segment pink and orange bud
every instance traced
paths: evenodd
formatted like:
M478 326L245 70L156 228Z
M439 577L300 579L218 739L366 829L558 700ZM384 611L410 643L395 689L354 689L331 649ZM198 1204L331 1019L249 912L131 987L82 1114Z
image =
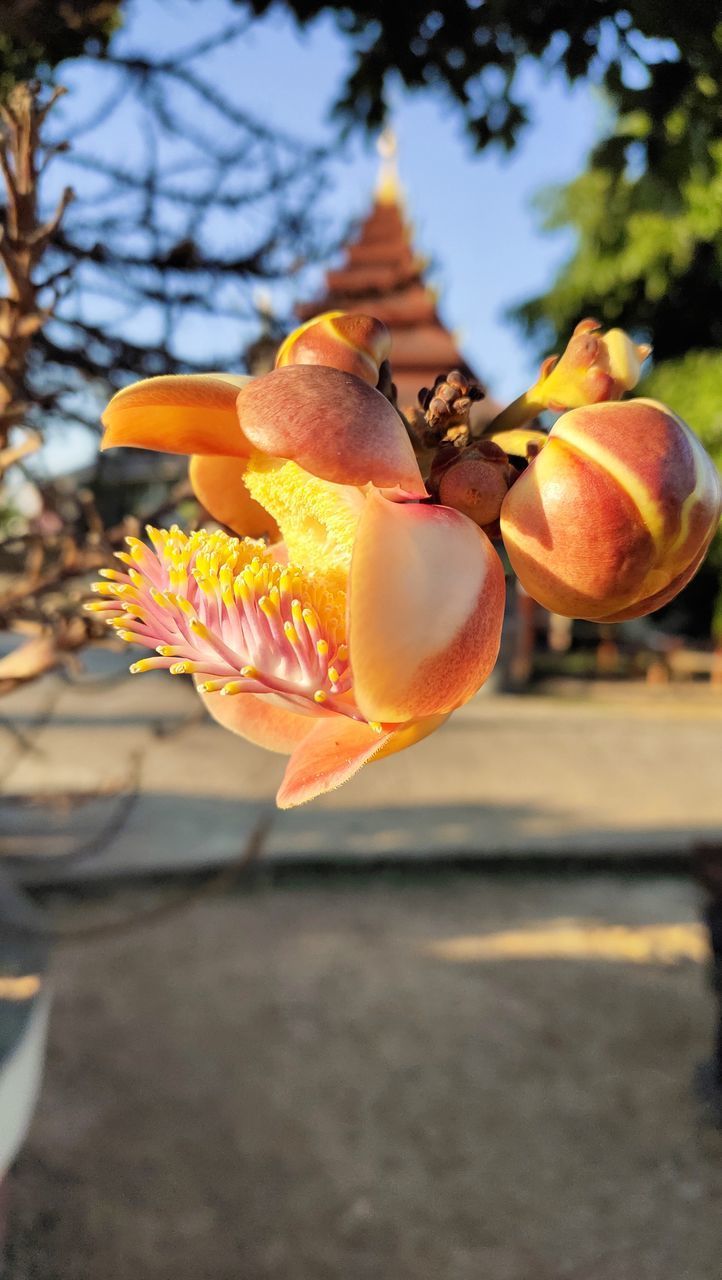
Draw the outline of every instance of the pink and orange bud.
M622 329L613 329L603 334L599 322L593 319L585 319L577 325L561 358L550 356L542 365L538 381L527 395L541 407L560 411L620 398L625 391L632 390L638 383L641 373L641 365L652 350L649 346L635 344Z
M319 316L295 329L284 341L278 351L275 364L277 368L293 365L323 365L353 374L374 387L378 384L381 364L390 357L391 335L383 323L372 316L336 311Z
M498 536L498 522L502 504L507 492L517 475L504 450L491 441L481 441L459 451L453 444L444 444L437 450L430 473L430 483L440 503L461 512L491 536Z
M587 318L577 325L562 356L552 355L543 361L537 382L499 414L489 428L492 436L521 426L546 409L558 412L619 399L638 384L644 360L650 355L652 348L645 344L635 344L622 329L613 329L604 333L598 320Z
M673 599L699 569L720 520L722 492L715 466L690 428L668 408L651 400L641 399L577 407L557 420L545 445L505 497L501 515L502 537L513 568L526 592L553 613L599 621L617 621L646 615Z

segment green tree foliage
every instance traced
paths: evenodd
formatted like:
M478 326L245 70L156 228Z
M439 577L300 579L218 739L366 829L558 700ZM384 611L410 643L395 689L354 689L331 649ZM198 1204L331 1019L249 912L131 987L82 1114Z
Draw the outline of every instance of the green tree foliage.
M697 432L722 473L722 145L710 143L710 166L701 165L677 187L651 172L633 180L625 176L618 178L594 165L568 187L545 198L548 226L571 226L576 234L576 248L546 294L531 300L513 313L539 345L540 354L562 348L575 322L585 314L597 315L608 325L620 325L654 342L654 364L637 391L669 405ZM712 632L722 641L722 536L718 533L703 571L665 612L670 628L701 637Z
M667 360L655 366L640 386L640 393L652 397L670 405L695 429L722 474L722 351L703 350L689 352L681 358ZM718 532L702 572L680 598L687 617L701 632L711 630L717 642L722 642L722 532Z
M643 110L651 123L642 145L652 166L666 151L667 120L677 111L685 113L687 140L678 139L680 149L712 134L718 127L722 93L722 26L715 0L573 0L547 0L543 3L524 3L519 0L457 0L450 4L419 0L380 4L379 0L284 0L302 24L325 12L333 14L352 47L354 60L337 108L348 123L360 122L375 130L383 120L388 82L396 76L409 88L434 88L459 108L478 147L495 141L510 149L532 113L523 85L523 64L527 58L539 61L548 72L561 72L571 81L588 78L600 84L622 115ZM267 12L277 0L237 0L243 7L259 15Z
M547 292L517 308L514 314L543 350L562 342L580 316L589 313L651 337L657 361L671 359L693 349L722 347L722 143L711 139L693 163L685 156L677 167L672 163L646 170L634 177L628 172L618 175L594 156L587 171L565 188L544 194L541 201L546 229L571 228L577 238L574 251ZM643 128L644 122L619 121L628 139L631 127Z
M680 60L653 68L634 105L628 93L610 95L617 114L613 131L591 154L587 170L566 187L543 193L539 202L545 227L550 231L565 229L574 232L574 249L549 289L511 312L543 354L562 348L575 323L584 315L596 315L607 325L619 325L653 343L655 364L639 391L671 405L697 432L722 469L722 113L719 105L722 76L722 24L717 20L704 55L692 31L679 46ZM712 629L722 637L722 538L718 535L705 569L670 608L670 625L700 635ZM676 98L666 96L665 86L676 79Z
M693 427L702 440L718 467L722 472L722 351L704 350L688 352L683 358L666 361L656 366L644 380L639 389L641 394L652 397L670 405Z
M333 15L352 49L353 62L336 107L346 123L377 129L384 119L389 81L399 78L409 89L432 87L458 107L477 146L495 142L511 149L533 110L523 86L523 64L528 58L540 62L549 73L560 72L570 80L591 79L602 86L622 115L642 109L653 123L645 144L652 165L666 148L665 123L673 111L684 111L698 134L708 135L718 127L722 88L719 10L712 0L577 0L553 0L525 4L515 0L455 0L451 5L425 0L383 5L377 0L283 0L301 24L308 24L324 12ZM126 0L17 0L4 6L0 39L0 80L26 78L44 64L53 66L65 58L104 47L122 15ZM279 0L236 0L239 6L261 17Z
M32 78L45 68L51 68L66 58L80 56L91 47L98 51L104 48L120 20L120 0L66 0L60 4L53 0L16 0L4 5L0 33L0 97L4 97L12 86L19 81Z

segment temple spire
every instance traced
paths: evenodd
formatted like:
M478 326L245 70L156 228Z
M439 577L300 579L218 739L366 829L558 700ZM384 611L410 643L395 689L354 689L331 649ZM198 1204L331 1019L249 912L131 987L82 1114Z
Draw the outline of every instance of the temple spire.
M439 317L436 294L425 280L426 262L415 250L411 229L405 215L404 203L396 165L396 140L389 129L379 139L381 169L374 200L353 241L347 244L342 263L326 271L325 287L320 297L296 307L302 322L330 309L371 314L386 324L392 335L391 364L400 407L411 420L417 409L419 389L432 386L437 375L458 369L467 376L474 376L459 349L457 342ZM478 422L494 417L500 408L490 395L474 407Z
M395 131L388 125L379 136L376 146L380 159L379 172L375 192L377 202L383 204L400 204L402 199L402 190L398 170L398 145Z

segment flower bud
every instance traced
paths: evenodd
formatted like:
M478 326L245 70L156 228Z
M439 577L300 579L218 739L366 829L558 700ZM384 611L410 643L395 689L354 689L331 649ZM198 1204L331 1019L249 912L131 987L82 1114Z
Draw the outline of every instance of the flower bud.
M585 319L577 325L561 358L552 356L543 362L538 381L528 394L530 400L535 401L539 408L547 408L558 411L606 401L619 399L624 392L633 389L639 380L642 364L651 352L651 347L634 343L622 329L613 329L603 334L599 322L593 319Z
M498 536L498 521L502 503L510 486L516 478L517 474L503 450L490 441L482 441L462 450L448 444L442 445L437 452L430 472L430 483L440 503L458 510L486 531L491 536Z
M382 322L368 315L336 311L318 316L297 328L284 340L276 356L275 367L279 368L288 365L323 365L353 374L375 388L378 384L381 364L389 357L391 338L389 331Z
M690 580L700 566L719 523L722 493L716 468L692 430L667 407L645 398L579 407L560 417L545 444L504 499L500 529L510 561L525 591L553 613L599 621L618 621L643 616L669 602Z

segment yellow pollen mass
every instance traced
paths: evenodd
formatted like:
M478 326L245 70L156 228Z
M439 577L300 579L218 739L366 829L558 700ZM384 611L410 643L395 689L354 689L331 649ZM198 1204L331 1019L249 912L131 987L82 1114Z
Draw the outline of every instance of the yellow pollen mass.
M355 534L364 499L360 489L322 480L289 461L259 457L250 461L244 474L244 480L253 498L273 516L280 528L289 553L289 559L301 569L324 577L328 584L343 588L346 584Z

